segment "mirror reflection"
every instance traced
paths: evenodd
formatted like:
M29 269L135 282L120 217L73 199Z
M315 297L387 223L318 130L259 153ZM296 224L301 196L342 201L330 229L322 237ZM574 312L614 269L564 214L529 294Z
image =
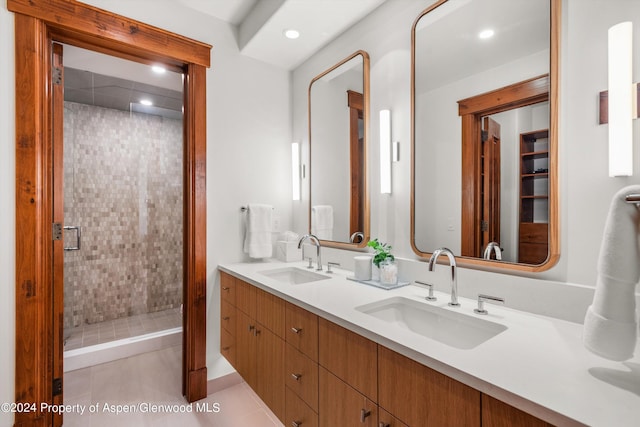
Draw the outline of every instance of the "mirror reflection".
M417 253L425 255L442 246L449 247L456 256L502 262L538 265L546 262L549 252L549 222L554 204L549 202L555 180L549 164L554 164L553 140L550 98L551 64L551 0L449 0L423 14L414 24L413 65L414 92L413 107L413 183L412 242Z
M369 218L366 182L366 144L368 109L368 74L369 58L365 52L359 51L320 74L312 80L309 88L310 162L310 232L322 240L324 245L333 242L337 245L362 246L366 243L369 233Z

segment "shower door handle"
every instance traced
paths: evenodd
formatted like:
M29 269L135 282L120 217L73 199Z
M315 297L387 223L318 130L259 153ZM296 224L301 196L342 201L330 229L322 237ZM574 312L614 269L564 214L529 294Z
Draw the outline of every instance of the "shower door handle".
M76 246L66 247L64 247L64 251L73 251L80 250L81 248L81 227L79 226L63 226L64 230L75 230L76 232Z

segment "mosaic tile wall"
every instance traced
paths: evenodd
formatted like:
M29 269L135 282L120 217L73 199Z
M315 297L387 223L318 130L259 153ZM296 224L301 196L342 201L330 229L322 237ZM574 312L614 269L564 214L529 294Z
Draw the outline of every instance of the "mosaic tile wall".
M125 112L81 104L65 102L64 125L65 138L64 157L64 202L65 226L82 226L82 250L65 252L64 268L65 280L65 329L127 316L179 307L182 301L182 156L182 122L149 115ZM65 246L75 246L75 232L65 231Z

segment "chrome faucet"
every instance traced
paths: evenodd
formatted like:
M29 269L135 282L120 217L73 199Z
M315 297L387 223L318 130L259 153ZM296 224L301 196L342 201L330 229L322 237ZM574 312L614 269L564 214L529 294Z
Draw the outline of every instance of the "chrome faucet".
M451 300L448 304L449 306L453 306L455 307L460 306L457 296L457 284L456 267L457 269L455 258L452 252L447 248L443 247L435 250L430 258L428 262L428 269L430 272L434 270L437 260L440 255L446 255L449 261L451 272Z
M321 259L321 248L320 243L318 239L315 235L311 234L305 234L299 241L298 245L298 249L300 249L305 240L309 239L316 246L317 250L317 266L316 271L323 271Z
M489 243L488 243L485 249L483 257L484 259L489 260L491 259L491 253L494 252L495 254L496 260L500 260L502 259L501 254L501 248L500 248L498 243L497 243L493 241Z
M360 239L358 243L360 243L364 241L364 233L362 232L356 231L358 232L354 232L350 237L350 242L352 243L356 243L355 241L355 239L359 237Z

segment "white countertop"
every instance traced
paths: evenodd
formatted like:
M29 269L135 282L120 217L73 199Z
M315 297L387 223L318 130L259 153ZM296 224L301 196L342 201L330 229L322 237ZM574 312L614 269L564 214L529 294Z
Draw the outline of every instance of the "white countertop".
M449 294L437 292L438 301L426 302L427 289L413 285L388 291L345 279L353 272L337 269L330 279L294 285L286 284L259 273L266 270L288 267L298 267L306 271L306 262L286 263L273 260L268 262L219 265L220 269L321 316L500 400L556 425L581 425L615 427L640 425L640 344L636 347L635 358L625 362L612 362L592 354L582 346L582 325L565 321L514 310L493 304L485 304L489 314L482 316L475 314L476 301L460 297L461 308L448 308ZM359 311L355 307L395 296L402 296L453 311L504 325L508 329L471 349L458 349L423 336Z

